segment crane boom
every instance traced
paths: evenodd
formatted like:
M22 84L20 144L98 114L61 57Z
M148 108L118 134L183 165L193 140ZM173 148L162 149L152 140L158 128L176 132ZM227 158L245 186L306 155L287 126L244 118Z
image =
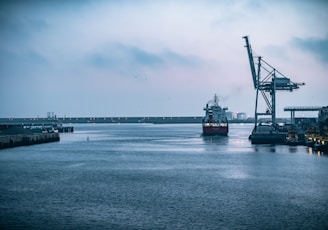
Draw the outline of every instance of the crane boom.
M305 83L295 83L293 82L274 67L265 61L260 56L258 59L257 74L256 71L251 46L249 42L248 36L243 36L243 39L245 39L248 56L253 80L254 87L256 90L255 119L255 128L257 124L257 117L260 115L271 115L273 125L276 125L276 91L292 91L299 88L301 86ZM260 91L268 107L267 111L265 113L261 113L257 112L258 110L258 91ZM261 74L262 74L261 70L264 70L265 75L263 79L261 79ZM269 99L269 98L271 98L271 103Z
M255 69L254 61L251 47L249 43L248 36L243 36L243 38L244 38L246 42L246 46L245 46L247 49L249 61L252 75L253 79L254 88L257 88L258 81Z

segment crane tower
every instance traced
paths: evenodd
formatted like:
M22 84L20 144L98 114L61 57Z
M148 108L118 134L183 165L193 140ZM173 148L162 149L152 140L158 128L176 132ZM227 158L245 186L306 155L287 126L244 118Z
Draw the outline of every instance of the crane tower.
M266 62L261 56L253 57L251 46L249 42L248 36L244 36L245 41L250 65L253 82L254 87L256 90L255 118L255 130L257 125L259 116L271 116L272 125L275 127L276 125L276 91L292 91L299 88L300 85L305 85L305 83L295 83L285 76L275 68ZM266 102L267 108L265 112L258 112L258 98L259 92L261 93L265 102ZM257 60L257 69L254 60Z

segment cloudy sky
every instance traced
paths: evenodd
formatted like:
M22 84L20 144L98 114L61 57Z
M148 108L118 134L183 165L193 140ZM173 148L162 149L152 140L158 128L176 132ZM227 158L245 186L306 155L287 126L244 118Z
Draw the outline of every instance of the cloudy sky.
M249 35L254 54L259 55L294 82L304 82L307 84L294 92L278 92L277 103L278 116L290 116L282 108L289 106L317 106L328 105L328 5L327 1L287 0L269 0L265 1L249 0L190 0L172 1L149 0L93 1L89 0L73 1L43 1L31 0L17 1L0 2L0 117L45 117L49 111L61 116L201 116L206 102L212 98L215 93L219 95L221 104L234 112L247 112L249 116L254 116L255 96L247 54L242 36Z

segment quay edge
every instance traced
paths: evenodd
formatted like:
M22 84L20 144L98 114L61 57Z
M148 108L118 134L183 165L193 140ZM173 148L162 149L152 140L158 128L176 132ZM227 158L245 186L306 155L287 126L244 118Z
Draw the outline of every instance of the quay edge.
M44 143L55 142L59 141L60 140L59 133L36 133L34 134L26 134L6 135L0 135L0 149L9 148L14 147L31 145Z

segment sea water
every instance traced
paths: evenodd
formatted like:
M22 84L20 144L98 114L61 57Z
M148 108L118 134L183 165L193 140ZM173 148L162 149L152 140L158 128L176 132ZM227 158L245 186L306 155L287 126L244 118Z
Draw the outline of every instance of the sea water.
M328 158L325 154L313 152L305 146L263 145L253 145L247 140L253 125L239 124L230 124L229 137L201 137L201 124L160 124L87 124L74 126L76 132L62 134L59 142L0 150L0 229L7 229L328 229Z

